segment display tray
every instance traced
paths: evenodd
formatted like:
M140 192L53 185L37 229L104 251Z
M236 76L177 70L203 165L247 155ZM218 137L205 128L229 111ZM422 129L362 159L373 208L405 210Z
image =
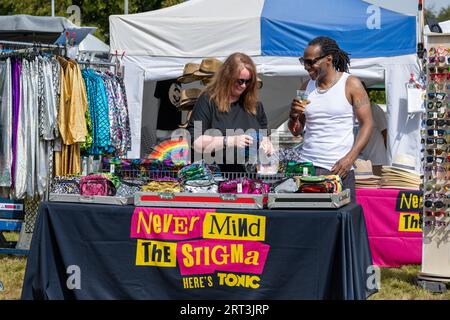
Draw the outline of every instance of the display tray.
M338 193L270 193L268 196L268 200L267 205L269 209L276 208L288 208L292 209L299 208L339 208L351 202L350 195L350 190L346 189Z
M103 196L86 196L71 194L63 194L49 193L49 201L62 202L85 203L103 204L116 205L132 205L134 198L132 197L125 197Z
M184 192L178 193L141 192L136 192L135 195L134 202L135 206L164 207L203 208L251 209L263 209L265 195L238 194L201 193L188 193Z

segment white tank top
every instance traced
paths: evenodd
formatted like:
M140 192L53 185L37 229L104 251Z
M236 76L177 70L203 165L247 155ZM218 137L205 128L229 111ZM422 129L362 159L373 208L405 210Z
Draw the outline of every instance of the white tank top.
M305 108L305 116L306 120L304 138L304 142L301 155L301 161L310 161L316 166L330 170L335 163L349 152L353 146L354 140L353 126L354 122L354 114L352 106L347 99L345 92L346 81L349 77L349 73L343 73L337 83L326 92L321 94L317 90L316 85L316 81L310 80L306 89L310 103Z

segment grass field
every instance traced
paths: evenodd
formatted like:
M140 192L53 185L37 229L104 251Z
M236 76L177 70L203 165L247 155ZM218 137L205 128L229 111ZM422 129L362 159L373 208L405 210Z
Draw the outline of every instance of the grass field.
M378 293L371 296L368 300L450 300L450 288L447 286L449 291L442 294L434 294L420 288L413 283L421 266L410 265L399 268L381 268L381 287ZM3 284L3 292L0 288L0 300L11 300L20 299L21 291L26 265L26 258L22 257L16 257L0 255L0 280ZM7 240L12 241L17 240L17 235L12 234L7 236Z

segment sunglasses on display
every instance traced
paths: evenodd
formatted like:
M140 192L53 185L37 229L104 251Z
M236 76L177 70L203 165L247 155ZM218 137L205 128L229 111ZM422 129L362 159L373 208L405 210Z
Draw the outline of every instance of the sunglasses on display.
M433 82L435 82L439 83L443 81L447 78L447 73L442 73L440 74L430 74L430 77Z
M428 183L426 186L426 191L429 192L440 192L442 189L442 185L433 183Z
M429 57L429 62L430 64L437 63L444 63L446 62L446 58L448 57L442 55L440 56L433 56Z
M238 79L237 82L239 85L244 85L242 84L248 85L251 81L251 79Z
M442 113L436 112L427 112L427 118L429 118L428 120L436 119L440 119L445 118L443 117L447 114L443 112Z
M424 202L424 206L427 208L431 208L434 207L438 209L440 209L446 207L446 205L443 201L439 200L435 201L431 200L428 200Z
M428 129L427 132L429 136L436 137L441 137L447 134L447 131L443 129Z
M426 141L427 144L435 144L435 143L439 145L442 145L447 144L446 140L443 138L427 138Z
M307 66L305 65L311 66L315 64L320 60L329 55L327 54L325 54L325 55L311 59L305 59L302 57L299 58L299 61L301 65Z
M431 99L443 100L446 97L446 93L440 92L429 92L428 94L428 98Z
M426 151L428 154L429 155L439 155L437 156L442 155L440 154L447 152L443 149L426 149Z
M435 162L437 164L442 164L445 160L445 158L443 157L428 156L423 159L425 159L427 163L433 163Z
M425 169L426 172L442 172L440 173L446 172L446 169L444 167L436 165L432 165L434 166L426 166Z
M441 127L445 126L447 122L446 119L427 119L426 122L427 126L436 126Z
M435 217L448 216L445 211L425 211L425 215L428 217L435 216Z
M425 220L424 225L429 227L430 226L435 226L439 227L446 226L450 223L449 222L441 221L426 221Z
M427 108L430 109L438 108L442 107L443 103L440 99L439 101L433 102L435 101L429 101L427 104Z

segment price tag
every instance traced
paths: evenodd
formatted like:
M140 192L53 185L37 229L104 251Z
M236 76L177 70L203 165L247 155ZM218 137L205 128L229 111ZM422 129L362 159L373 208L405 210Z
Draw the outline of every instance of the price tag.
M110 173L114 173L115 171L115 164L110 164Z
M242 193L242 183L238 183L237 186L237 193Z

